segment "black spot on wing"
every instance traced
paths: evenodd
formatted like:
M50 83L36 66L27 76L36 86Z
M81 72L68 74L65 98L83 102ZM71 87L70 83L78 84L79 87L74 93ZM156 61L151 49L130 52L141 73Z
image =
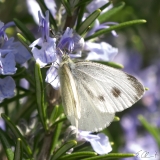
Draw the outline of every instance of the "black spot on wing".
M120 96L121 92L118 88L114 87L113 87L111 91L114 97L118 98Z
M130 82L130 83L133 87L133 89L134 87L137 95L135 98L136 100L141 99L139 98L143 95L144 91L144 88L142 84L134 77L132 75L128 75L127 73L127 78Z
M103 95L99 95L98 98L99 100L103 102L104 100L105 102L104 96Z

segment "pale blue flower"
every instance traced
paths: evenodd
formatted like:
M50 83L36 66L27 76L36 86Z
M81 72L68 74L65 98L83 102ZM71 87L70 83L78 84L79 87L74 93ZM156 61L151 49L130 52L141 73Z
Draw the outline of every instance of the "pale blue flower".
M21 44L21 42L14 42L11 44L11 48L14 54L16 63L21 64L25 63L27 61L32 57L30 53L24 46L24 45Z
M87 131L83 131L79 130L74 126L69 126L67 130L66 131L65 140L75 139L76 137L77 142L82 145L83 143L88 142L90 143L92 147L95 152L101 155L106 154L107 154L112 151L112 148L108 138L105 134L101 133L95 134L90 133L92 132ZM71 152L73 151L72 149Z
M5 32L6 28L10 27L11 26L15 24L12 22L10 22L5 25L1 22L0 23L0 74L5 75L11 75L15 73L17 69L16 68L16 62L20 64L24 63L26 61L31 58L31 56L27 49L19 42L14 42L14 38L13 37L8 39L8 38ZM15 83L12 77L8 76L0 80L0 102L1 102L6 98L10 98L14 96Z
M15 83L13 79L11 78L13 77L8 76L4 78L2 78L4 79L0 78L0 102L2 102L2 100L6 98L10 98L14 96Z
M95 60L108 61L113 60L113 58L117 55L118 51L118 49L113 47L109 44L104 41L102 42L97 43L88 41L86 43L85 41L84 51L87 51L88 53L87 58L85 59L90 60ZM96 19L94 25L92 29L88 31L88 34L87 32L86 37L88 37L92 35L99 30L108 28L111 26L109 25L114 25L118 23L114 22L108 22L101 24L100 23L98 19ZM114 31L112 31L112 34L115 36L117 36L117 33ZM99 1L95 2L97 3L101 2ZM95 38L98 39L98 38L99 37ZM103 2L104 4L104 1Z
M12 52L8 53L2 53L4 52L0 53L0 74L5 75L10 75L15 74L16 70L17 70L15 66L16 65L15 61L15 57L14 54L10 53Z
M112 151L112 147L111 146L108 138L105 134L101 133L96 134L98 135L91 134L91 132L83 131L79 131L77 139L78 141L82 141L84 140L90 142L90 143L92 147L95 152L101 155L103 154L107 154Z
M40 67L43 67L49 63L55 62L57 58L56 51L56 38L50 38L49 35L49 11L46 11L45 13L46 17L43 17L38 11L39 19L39 28L41 32L42 36L42 37L34 41L30 46L31 48L32 46L32 50L31 50L36 61L36 62L40 64Z
M60 83L58 73L58 68L59 66L57 62L53 63L52 65L47 72L45 81L48 83L50 83L54 89L57 89L55 90L59 89L60 85Z
M113 47L109 44L105 42L98 43L90 42L86 42L84 48L84 50L89 52L87 57L85 58L88 60L95 60L99 61L97 60L104 61L111 61L117 54L118 53L118 49Z
M56 59L56 39L54 38L48 38L48 41L46 42L44 42L42 38L40 38L38 39L31 44L30 47L33 47L32 50L33 55L37 63L39 63L41 68L48 64L49 63L51 63L55 61Z
M11 27L9 26L15 25L14 22L10 22L4 25L4 23L2 22L0 22L0 74L7 75L14 74L16 71L16 66L15 68L16 62L22 64L31 58L31 55L27 49L19 42L14 42L14 38L13 37L8 39L8 38L5 32L6 28Z
M79 35L72 30L74 29L72 29L68 27L67 27L59 42L57 47L61 50L63 51L67 51L69 54L73 52L78 52L82 50L84 45L84 39Z
M17 63L22 64L24 63L32 57L28 50L23 46L25 45L23 45L19 42L14 42L14 37L9 38L6 42L5 40L5 44L4 42L2 47L1 45L0 52L12 52L12 55L13 53L15 57L14 59Z
M1 43L0 52L0 74L6 75L15 74L16 70L17 70L15 66L16 66L16 62L20 64L22 64L31 58L31 55L27 49L19 42L14 42L14 38L13 37L5 41L2 37L1 40L3 39L3 42Z

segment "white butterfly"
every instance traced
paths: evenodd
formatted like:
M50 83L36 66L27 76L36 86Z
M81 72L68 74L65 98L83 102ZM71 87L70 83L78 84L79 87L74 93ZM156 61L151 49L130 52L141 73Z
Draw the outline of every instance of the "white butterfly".
M62 62L59 68L60 83L61 89L62 101L65 113L67 117L70 121L72 125L77 127L78 129L86 131L99 131L103 129L108 126L113 120L116 112L118 112L130 107L141 98L145 90L142 84L134 77L120 70L107 66L101 64L88 61L73 62L66 53L62 57Z

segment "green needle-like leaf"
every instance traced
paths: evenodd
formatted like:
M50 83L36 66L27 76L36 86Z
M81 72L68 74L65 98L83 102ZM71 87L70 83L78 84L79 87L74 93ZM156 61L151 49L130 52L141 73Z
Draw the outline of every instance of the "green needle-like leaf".
M61 118L54 123L53 124L51 128L59 123L63 122L64 121L68 119L66 117L62 117L64 118Z
M23 151L21 139L19 138L18 137L15 150L14 159L15 160L22 160L23 155Z
M136 154L126 153L112 153L105 155L100 155L95 157L87 158L82 159L85 160L101 160L104 159L102 160L115 159L126 158L130 157L134 157L135 155Z
M4 119L6 123L10 128L16 137L21 139L22 141L23 147L30 158L32 156L32 152L30 147L27 143L26 141L17 128L12 122L9 117L7 117L3 112L1 115L3 119Z
M94 22L96 18L100 15L101 11L102 10L98 9L95 11L83 21L79 28L78 27L77 33L81 35L87 30L90 25Z
M15 18L14 17L14 21L16 25L22 32L26 38L27 39L31 42L33 42L35 39L33 35L26 27L22 22Z
M82 5L86 5L85 6L93 0L80 0L75 6L75 7L79 7L80 6L81 8Z
M16 101L14 100L20 99L29 95L30 95L29 91L28 93L23 93L25 94L18 95L12 98L4 100L1 104L0 102L0 107L2 107L10 103Z
M46 106L44 102L44 90L42 77L40 67L38 63L36 63L35 66L35 75L36 91L36 95L38 110L41 121L46 131L48 130L47 122L46 113Z
M63 122L61 122L57 123L57 127L56 125L54 132L53 139L50 151L50 156L53 155L54 150L58 141L61 131Z
M112 3L109 2L105 4L100 8L98 8L102 11L106 8Z
M22 34L18 33L17 32L17 36L20 41L26 46L29 46L30 44L30 43Z
M51 124L53 124L58 116L58 114L59 106L57 105L55 106L54 107L54 108L51 114L50 119Z
M71 8L69 3L68 0L61 0L61 1L64 6L66 10L68 15L71 16L72 14Z
M61 147L60 147L52 157L51 160L57 160L59 158L68 151L72 148L77 145L77 142L73 140L68 142L67 142Z
M7 138L5 134L6 134L1 128L0 131L0 140L4 150L7 156L8 160L13 160L14 156L14 152L12 150L10 143L9 143Z
M75 160L84 158L93 157L94 157L98 154L94 152L84 151L82 152L77 152L67 155L65 155L58 159L61 160Z
M119 2L121 3L116 4L113 8L103 14L101 14L98 18L99 22L102 23L106 22L110 17L116 14L124 8L125 4L124 2Z
M82 21L83 16L85 11L85 7L87 6L83 5L82 5L79 10L78 16L77 19L76 29L77 31Z
M155 139L160 149L160 130L159 132L158 128L155 127L148 123L146 119L141 115L139 115L138 118L141 123L145 128Z
M57 105L55 106L54 107L54 108L51 114L50 119L50 124L51 126L54 122L55 124L56 119L61 115L62 112L63 114L63 109L61 105Z
M121 23L117 25L112 26L106 29L101 29L103 30L98 31L94 34L90 36L85 38L85 40L89 40L96 37L100 36L100 35L108 33L112 31L112 30L116 30L121 29L125 27L126 27L137 24L146 23L146 20L131 20L133 21L129 21Z

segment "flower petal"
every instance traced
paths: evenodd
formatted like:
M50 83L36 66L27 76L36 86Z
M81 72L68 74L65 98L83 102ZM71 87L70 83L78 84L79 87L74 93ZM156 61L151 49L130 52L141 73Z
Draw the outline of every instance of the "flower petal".
M97 152L99 154L107 154L112 151L112 149L109 141L107 136L105 134L101 133L100 132L97 136L100 138L98 139L92 139L89 141L91 144L91 145L95 152Z
M13 79L11 78L13 77L8 76L2 79L0 79L0 102L5 98L10 98L14 96L15 83Z
M17 69L15 67L16 63L15 62L15 58L14 53L13 55L10 51L8 54L1 54L0 52L0 73L4 75L14 74L15 73Z
M50 67L50 68L47 72L45 81L48 83L50 83L54 89L58 89L60 87L60 83L58 74L57 69L59 67L56 62Z
M84 50L89 51L91 51L88 54L87 58L85 59L90 60L94 60L109 61L113 59L118 52L118 49L113 47L109 44L105 42L97 43L90 42L86 42L85 45Z
M20 64L23 64L24 63L32 57L28 50L19 42L15 42L11 44L13 45L11 46L14 50L15 54L14 52L15 56L15 61Z
M74 29L72 29L68 27L67 27L65 31L58 44L58 46L63 52L63 50L67 50L69 52L77 52L82 50L84 45L84 39L79 35L72 30Z
M30 47L33 47L32 50L31 50L36 61L36 62L40 64L40 67L43 67L49 63L51 63L55 61L56 61L56 43L55 45L56 39L54 38L48 38L48 41L46 42L44 42L42 38L40 38L38 39L31 44Z

